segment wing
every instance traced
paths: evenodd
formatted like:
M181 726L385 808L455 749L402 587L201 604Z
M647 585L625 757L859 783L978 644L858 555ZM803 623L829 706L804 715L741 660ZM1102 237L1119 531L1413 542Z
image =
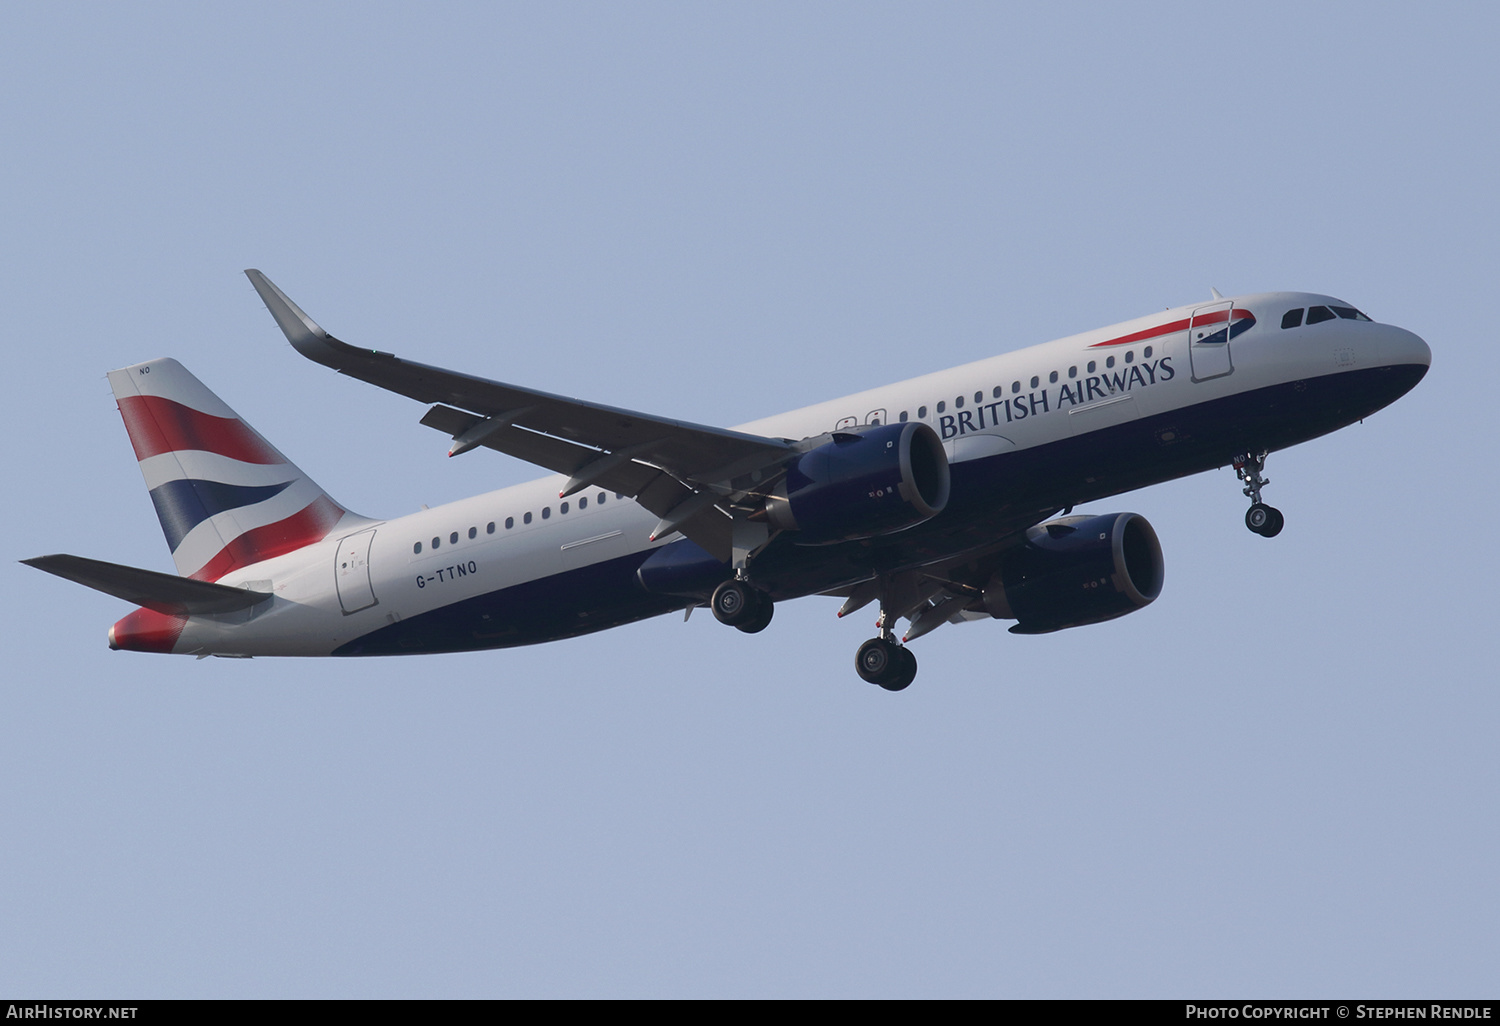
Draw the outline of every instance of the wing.
M791 442L669 419L570 398L404 360L391 354L352 346L329 335L257 269L245 272L293 347L304 356L340 372L432 406L420 422L454 436L450 456L484 445L570 477L560 498L593 485L630 496L661 519L651 537L658 538L677 530L728 563L732 554L732 505L751 489L761 489L780 476L782 464L797 452Z

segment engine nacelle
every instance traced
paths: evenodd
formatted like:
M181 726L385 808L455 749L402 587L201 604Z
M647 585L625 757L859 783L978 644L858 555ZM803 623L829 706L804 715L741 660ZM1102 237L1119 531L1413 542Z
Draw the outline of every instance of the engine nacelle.
M689 539L678 539L659 548L648 556L637 569L637 580L646 591L666 595L707 597L722 582L733 576L733 571L728 565Z
M914 526L940 513L949 499L950 473L946 454L935 430L919 421L861 428L833 434L833 440L800 456L767 500L767 517L775 527L799 533L798 542L821 544L882 536Z
M1000 569L983 590L984 607L994 618L1019 620L1010 630L1014 633L1043 633L1110 620L1146 606L1160 594L1164 578L1163 554L1156 533L1147 520L1134 512L1095 516L1072 516L1058 519L1029 529L1025 545L1005 553Z

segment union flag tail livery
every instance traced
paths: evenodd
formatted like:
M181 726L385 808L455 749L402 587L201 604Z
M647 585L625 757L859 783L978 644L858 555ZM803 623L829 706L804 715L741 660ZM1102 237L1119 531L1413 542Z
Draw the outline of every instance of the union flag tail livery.
M420 422L451 437L450 457L486 448L534 463L555 475L381 522L347 512L175 361L162 359L111 372L110 381L180 577L61 553L25 562L138 605L109 632L112 648L206 656L368 656L477 651L557 640L702 605L722 624L752 635L768 628L777 604L812 594L843 597L840 617L874 604L877 635L858 647L854 667L861 679L892 692L907 688L918 671L910 643L949 623L1004 619L1019 636L1072 629L1130 614L1152 603L1164 587L1163 548L1152 526L1136 512L1073 514L1074 507L1179 477L1233 465L1248 503L1245 526L1266 539L1283 530L1283 513L1262 501L1267 455L1357 422L1411 390L1427 372L1432 354L1423 339L1328 296L1293 291L1221 296L726 429L613 407L410 361L331 336L258 270L245 272L288 341L305 358L428 406Z
M177 361L164 358L110 372L108 378L179 575L203 581L216 581L235 570L305 547L326 537L347 512Z

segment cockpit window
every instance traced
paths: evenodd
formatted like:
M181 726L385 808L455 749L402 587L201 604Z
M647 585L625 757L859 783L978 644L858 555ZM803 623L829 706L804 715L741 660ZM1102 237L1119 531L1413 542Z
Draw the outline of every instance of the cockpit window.
M1306 311L1306 324L1311 325L1338 318L1368 322L1372 319L1355 308L1343 306L1331 305L1309 307ZM1303 309L1299 308L1285 312L1282 321L1282 329L1299 327L1303 322Z

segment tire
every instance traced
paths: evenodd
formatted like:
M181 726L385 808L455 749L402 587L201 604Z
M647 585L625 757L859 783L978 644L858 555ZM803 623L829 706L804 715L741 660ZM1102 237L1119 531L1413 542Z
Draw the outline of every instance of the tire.
M884 687L886 678L890 674L896 658L894 653L899 651L895 645L880 638L874 638L861 645L856 654L856 671L862 680Z
M745 584L737 580L730 580L722 583L715 589L710 604L714 616L723 624L736 627L751 620L757 609L758 604L755 600L755 593Z
M917 671L917 660L909 648L901 647L896 649L897 658L891 669L890 678L879 686L893 692L904 690L914 681Z
M770 623L774 614L774 601L765 593L754 590L750 591L755 600L756 607L752 616L744 622L735 625L738 630L747 634L754 634L763 631Z
M917 666L915 656L907 649L880 638L875 638L864 643L856 654L856 670L861 679L890 691L900 691L909 686L916 676Z
M1267 507L1270 517L1266 525L1260 533L1265 537L1270 538L1277 536L1282 530L1285 524L1285 519L1280 510L1274 507Z
M1275 511L1269 506L1262 503L1255 503L1250 507L1245 516L1245 522L1248 529L1252 532L1267 537L1268 526L1274 521L1272 515Z

